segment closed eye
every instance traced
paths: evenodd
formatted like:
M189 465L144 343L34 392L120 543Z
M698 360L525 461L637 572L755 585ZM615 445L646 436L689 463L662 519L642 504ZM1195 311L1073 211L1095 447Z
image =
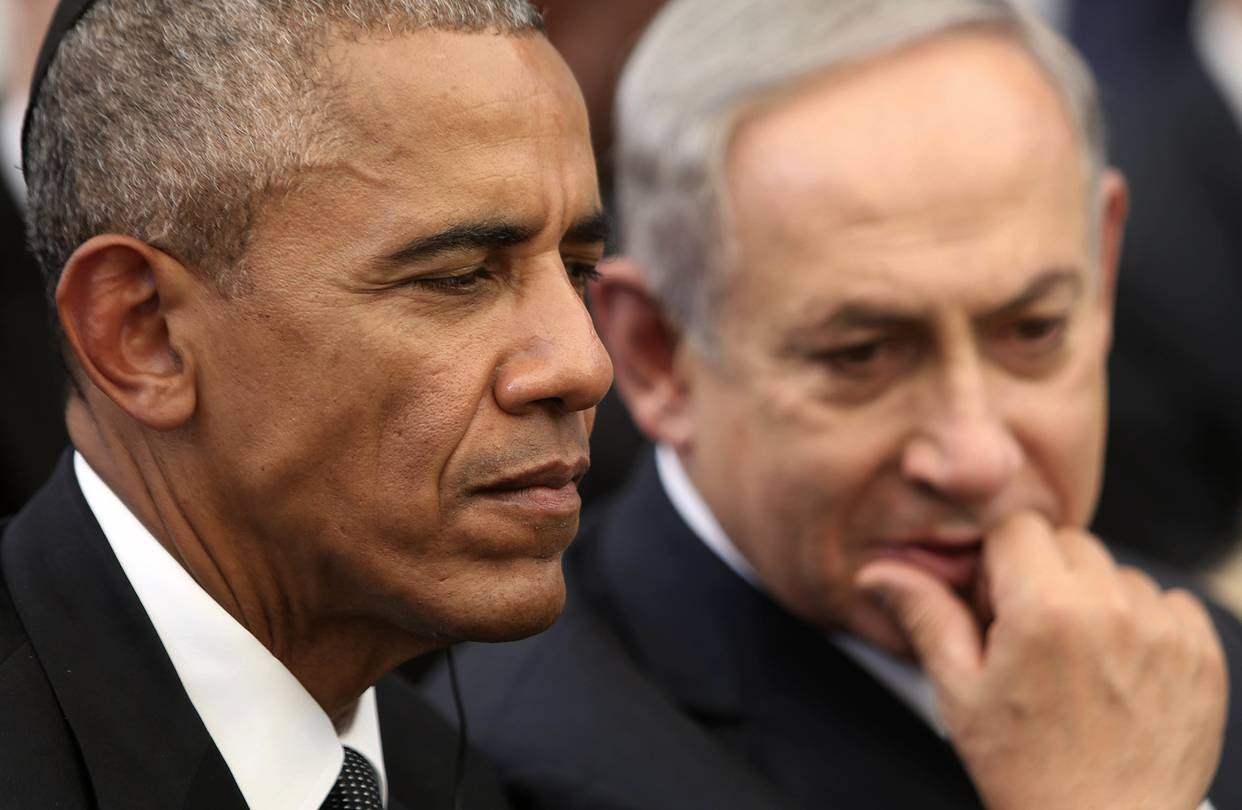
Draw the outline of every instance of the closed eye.
M405 280L404 284L410 286L453 294L461 294L469 292L481 282L493 277L491 271L486 268L477 268L468 272L440 277L416 277Z
M567 261L565 265L568 274L576 287L580 290L584 290L591 283L599 279L602 275L598 269L597 265L589 262Z

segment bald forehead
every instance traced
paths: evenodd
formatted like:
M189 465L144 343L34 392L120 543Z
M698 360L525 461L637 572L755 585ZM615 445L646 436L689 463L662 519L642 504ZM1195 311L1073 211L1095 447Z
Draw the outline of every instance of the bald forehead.
M502 34L425 30L395 37L336 40L329 51L329 80L337 87L337 102L352 123L371 130L385 130L394 117L402 117L404 125L434 131L465 127L503 137L505 127L512 126L511 111L514 106L526 107L531 123L543 122L549 127L564 127L566 114L585 114L580 92L567 66L541 33Z
M763 165L763 172L730 172L734 203L743 204L753 191L783 188L790 201L810 192L822 200L824 188L831 189L831 216L851 221L881 214L889 218L904 207L915 213L930 205L947 206L986 187L961 181L985 175L996 179L988 188L1025 184L1043 168L1059 164L1071 150L1082 164L1085 189L1090 169L1064 104L1042 70L1017 41L1001 33L972 31L949 34L814 78L758 106L738 128L728 157L731 170L742 164Z

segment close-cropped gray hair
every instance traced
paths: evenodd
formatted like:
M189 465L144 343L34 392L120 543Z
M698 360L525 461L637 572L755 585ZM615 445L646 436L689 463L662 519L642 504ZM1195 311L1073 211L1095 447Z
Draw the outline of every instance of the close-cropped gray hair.
M394 35L425 29L513 34L542 31L542 16L527 0L99 0L62 42L40 90L28 127L25 160L29 192L30 240L53 294L64 264L80 244L100 233L122 233L156 246L222 284L236 281L255 207L265 195L290 185L300 169L332 157L341 127L331 117L323 48L331 36Z
M1094 186L1106 164L1104 125L1094 80L1077 53L1052 30L1004 0L673 0L657 17L636 48L624 72L617 97L617 187L623 249L639 266L674 323L699 338L710 338L713 303L723 290L728 248L725 160L734 130L746 113L769 96L811 75L878 56L944 34L970 28L998 29L1021 43L1056 88L1084 150Z

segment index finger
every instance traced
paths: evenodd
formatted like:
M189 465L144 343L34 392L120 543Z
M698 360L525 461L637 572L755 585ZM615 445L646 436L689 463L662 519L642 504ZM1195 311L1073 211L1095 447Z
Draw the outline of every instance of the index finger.
M1069 562L1057 541L1055 529L1048 520L1038 513L1026 511L1009 516L987 535L983 544L982 563L993 607L997 606L1001 599L1041 590L1050 582L1058 581L1069 573Z

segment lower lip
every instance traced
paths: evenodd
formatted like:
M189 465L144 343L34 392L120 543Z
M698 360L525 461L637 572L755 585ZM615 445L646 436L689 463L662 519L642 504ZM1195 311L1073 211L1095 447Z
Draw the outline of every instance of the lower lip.
M484 497L522 510L560 516L577 514L581 507L581 501L576 484L572 482L558 488L542 486L528 487L517 489L488 490L483 493Z
M964 588L974 583L978 575L980 567L980 547L975 545L958 548L940 547L917 544L905 544L885 548L882 554L911 564L926 571L954 588Z

